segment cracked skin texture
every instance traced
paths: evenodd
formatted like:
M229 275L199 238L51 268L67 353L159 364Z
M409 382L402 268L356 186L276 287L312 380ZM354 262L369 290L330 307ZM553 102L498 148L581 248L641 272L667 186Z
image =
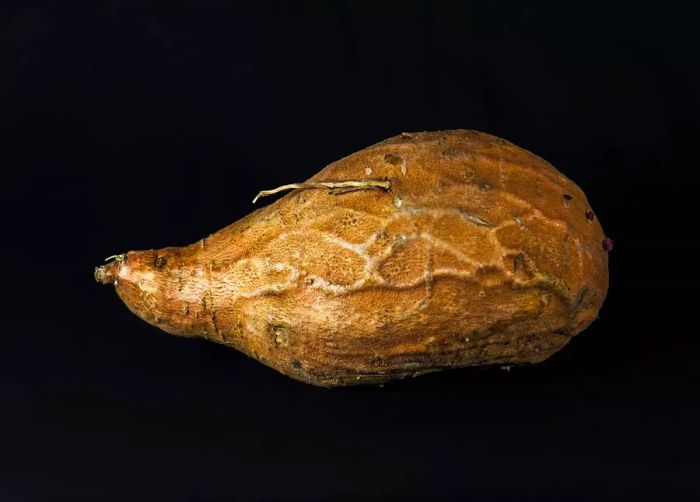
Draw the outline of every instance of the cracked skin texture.
M470 130L403 133L333 162L308 181L375 180L390 180L390 189L331 190L314 188L298 189L191 246L130 252L96 271L98 281L115 284L118 295L134 313L152 325L177 336L199 337L230 346L293 378L315 385L330 386L376 383L449 368L478 365L535 363L548 358L595 319L608 290L608 256L601 243L605 236L581 189L544 160L500 138Z

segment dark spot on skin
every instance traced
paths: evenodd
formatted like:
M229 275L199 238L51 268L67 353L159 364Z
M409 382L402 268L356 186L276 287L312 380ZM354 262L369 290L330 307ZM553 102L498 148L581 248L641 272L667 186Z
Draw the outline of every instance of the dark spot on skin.
M567 194L563 194L563 197L566 202L569 202L574 199L573 198L571 195Z
M495 265L482 265L477 268L476 272L478 275L485 276L494 274L498 274L500 271L499 267Z
M606 252L610 252L613 248L614 247L614 243L613 239L609 238L605 238L602 242L602 247Z
M595 218L595 214L593 213L594 212L590 210L585 212L585 216L588 221L593 221Z
M296 370L301 370L301 366L302 368L300 361L296 360L294 360L293 363L293 368Z
M573 314L575 315L580 306L583 304L584 300L588 294L588 288L585 284L579 292L573 302Z
M518 253L513 259L513 271L516 272L521 268L523 264L524 256L522 253Z
M396 166L402 164L403 160L401 156L392 153L388 153L384 156L384 160L389 163Z
M166 265L167 261L165 257L161 255L158 255L154 260L154 266L157 268L162 268Z

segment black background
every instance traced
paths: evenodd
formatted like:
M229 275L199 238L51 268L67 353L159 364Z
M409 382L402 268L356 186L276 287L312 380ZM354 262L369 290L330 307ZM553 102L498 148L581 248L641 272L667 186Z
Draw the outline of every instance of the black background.
M514 500L691 498L700 495L698 341L698 186L696 182L700 76L695 36L700 15L693 3L441 2L356 3L258 2L115 2L4 4L0 28L0 160L3 170L3 325L0 341L0 500L48 499L183 500L368 498ZM252 211L251 198L260 189L306 179L329 162L402 131L473 128L501 136L546 158L583 188L615 247L610 256L611 290L597 322L546 363L504 371L497 368L456 370L376 387L324 390L297 383L223 346L164 335L129 313L111 289L94 284L92 268L113 253L191 243Z

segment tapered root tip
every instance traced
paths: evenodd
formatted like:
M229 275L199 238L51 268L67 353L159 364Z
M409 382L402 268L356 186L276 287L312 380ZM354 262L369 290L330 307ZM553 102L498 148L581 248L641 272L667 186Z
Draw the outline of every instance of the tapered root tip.
M116 281L117 275L117 262L112 262L103 266L95 267L94 274L95 279L98 283L105 284L112 284Z

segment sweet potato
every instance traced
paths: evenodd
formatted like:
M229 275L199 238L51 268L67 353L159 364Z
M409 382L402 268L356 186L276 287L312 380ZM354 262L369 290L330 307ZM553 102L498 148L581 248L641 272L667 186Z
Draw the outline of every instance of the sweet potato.
M319 386L337 386L381 382L448 368L489 364L506 365L540 362L557 351L595 319L608 290L608 252L611 246L581 189L544 160L504 140L473 130L403 133L334 162L304 183L283 187L297 189L214 234L188 246L129 252L94 270L98 282L114 284L119 296L137 316L170 334L203 338L235 348L290 377Z

